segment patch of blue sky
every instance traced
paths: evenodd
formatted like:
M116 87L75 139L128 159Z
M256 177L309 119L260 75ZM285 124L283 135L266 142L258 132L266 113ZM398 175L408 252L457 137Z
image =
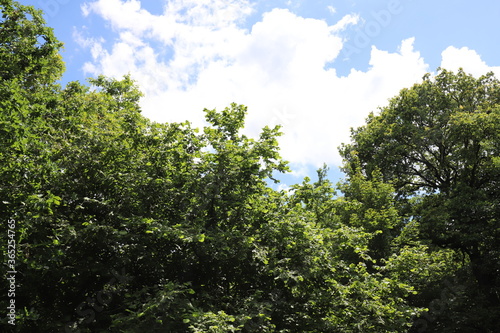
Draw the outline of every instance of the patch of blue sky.
M141 4L141 8L145 9L146 10L153 15L159 16L160 15L164 14L165 6L165 1L161 1L155 0L153 1L142 1Z
M304 181L305 177L309 178L311 183L318 181L317 171L321 168L310 165L298 165L293 163L289 165L293 171L289 173L274 172L272 177L280 182L275 184L271 179L267 181L268 185L277 190L282 189L289 189L292 185L301 183ZM329 179L334 187L341 181L345 178L345 174L341 171L339 167L331 165L332 166L327 165L327 179Z

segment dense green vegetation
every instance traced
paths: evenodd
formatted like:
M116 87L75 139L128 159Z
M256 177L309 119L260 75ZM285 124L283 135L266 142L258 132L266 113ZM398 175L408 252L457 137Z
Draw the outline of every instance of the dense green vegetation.
M221 111L204 110L209 127L194 129L187 123L155 124L141 115L139 101L141 94L129 76L120 81L103 77L89 80L88 86L74 81L62 87L56 83L65 69L58 52L62 45L41 19L41 13L12 1L1 0L0 28L0 210L4 272L10 271L8 241L15 239L15 330L8 320L10 280L2 278L2 331L37 332L500 332L500 82L490 74L477 79L460 71L456 73L440 70L436 77L426 76L423 82L403 91L352 133L352 142L341 147L346 177L340 184L332 184L326 177L326 168L318 170L317 180L306 179L288 192L274 190L267 184L275 172L288 172L287 163L280 158L277 142L280 128L264 128L255 140L241 134L247 108L236 103Z

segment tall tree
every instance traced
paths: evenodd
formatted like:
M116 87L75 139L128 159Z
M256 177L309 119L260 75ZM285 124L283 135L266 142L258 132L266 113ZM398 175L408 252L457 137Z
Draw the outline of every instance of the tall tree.
M376 169L382 173L384 181L392 183L398 195L400 208L420 225L421 236L431 240L435 245L460 251L467 255L476 286L469 291L477 288L485 314L470 319L469 325L484 325L491 328L495 325L500 313L500 248L498 240L500 235L500 83L491 73L476 79L460 70L456 73L441 69L436 77L425 75L423 82L408 89L404 89L383 108L378 115L370 114L366 125L352 131L352 143L342 146L341 153L345 159L348 173L357 164L369 178Z

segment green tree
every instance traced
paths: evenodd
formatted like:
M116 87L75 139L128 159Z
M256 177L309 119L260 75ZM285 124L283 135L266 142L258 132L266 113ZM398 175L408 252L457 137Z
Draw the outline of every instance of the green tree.
M0 5L2 16L0 20L0 77L4 83L15 81L22 89L29 90L32 96L33 91L49 85L59 78L63 72L64 66L59 51L62 45L55 37L51 28L45 26L41 11L29 6L24 6L14 1L1 0Z
M1 16L0 21L0 105L1 109L0 118L0 158L2 162L0 195L4 198L11 198L22 194L19 181L24 169L28 167L23 160L23 154L30 149L40 148L43 144L32 139L42 131L44 122L42 116L43 110L54 104L54 97L52 93L58 88L55 82L63 72L64 66L59 53L62 44L55 39L51 29L45 26L40 12L12 1L0 1ZM9 215L4 204L0 208L2 213Z
M326 179L326 168L320 169L316 183L306 179L288 192L274 190L266 184L275 172L287 172L287 163L280 158L278 145L279 127L263 129L257 139L242 135L247 107L234 104L223 110L204 110L208 126L202 129L192 128L189 122L159 124L142 117L139 102L142 94L129 75L118 81L101 76L89 80L89 86L74 81L61 88L56 81L64 69L58 53L61 45L44 25L40 12L12 1L1 1L1 92L0 134L2 141L0 168L1 213L4 220L16 219L16 276L17 332L405 332L425 306L425 294L434 281L441 282L445 275L458 270L452 263L454 250L436 250L423 240L427 216L418 209L426 206L419 190L386 183L387 173L354 164L354 153L346 181L338 187L344 196L337 197L334 186ZM492 154L489 168L481 168L481 177L493 176L499 161ZM481 120L496 134L495 118ZM415 209L405 209L409 204L400 195L410 196ZM490 139L487 150L496 152L497 142ZM467 128L469 123L466 118L456 121ZM1 244L2 253L6 254L6 243ZM472 126L470 132L484 128ZM457 203L447 200L451 208ZM0 307L7 308L3 298ZM5 223L0 228L6 234Z
M27 228L24 212L28 202L38 205L48 210L60 200L50 193L44 193L47 200L42 201L38 195L42 179L49 174L52 166L48 159L48 141L44 134L48 129L45 117L45 111L54 106L57 92L59 88L55 81L60 78L64 68L59 52L62 45L54 36L51 29L45 26L40 12L13 1L0 1L0 8L0 127L0 195L2 199L0 203L0 215L3 221L16 220L16 235L15 239L17 253L15 270L19 269L25 260L21 253ZM24 308L22 282L23 276L20 272L16 277L16 305L18 320L28 308ZM7 234L5 221L0 227L3 236ZM6 254L7 244L2 242L2 253ZM6 281L2 278L2 288ZM7 306L2 299L2 307ZM1 321L6 321L5 316ZM6 265L1 266L6 269Z
M380 170L384 181L392 184L397 192L399 211L418 224L420 237L431 241L434 245L458 251L466 255L470 270L462 279L468 287L469 296L481 311L455 310L466 312L460 321L461 327L481 327L495 331L500 311L500 255L499 238L500 196L498 180L500 175L500 83L491 73L476 79L460 70L457 74L441 69L436 77L425 76L423 82L408 89L403 89L378 115L370 114L366 125L352 131L352 143L342 146L341 153L345 159L348 173L358 164L367 177L371 178L375 170Z
M374 184L360 176L352 182L348 180L338 186L345 196L336 196L335 188L326 178L326 167L318 171L318 181L311 184L307 178L302 184L293 186L293 193L289 198L289 212L282 216L290 215L292 224L282 224L282 228L289 228L288 234L275 238L281 241L271 247L284 254L278 271L283 271L285 264L293 264L285 276L294 278L293 291L307 301L290 299L285 304L307 304L314 314L310 319L315 323L308 326L296 327L290 331L331 332L406 332L412 323L412 319L423 310L408 304L405 299L414 293L413 287L400 279L396 279L388 273L382 258L388 254L381 250L379 236L388 237L389 231L400 218L391 206L393 192L391 187L380 183ZM303 324L307 323L305 317L297 321Z

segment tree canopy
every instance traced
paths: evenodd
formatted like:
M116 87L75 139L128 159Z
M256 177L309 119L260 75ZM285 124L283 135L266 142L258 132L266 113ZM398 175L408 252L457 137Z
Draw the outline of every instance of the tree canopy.
M85 83L71 82L62 87L57 83L65 69L59 53L62 46L42 20L42 13L13 1L1 1L0 40L0 189L4 263L4 272L15 270L15 295L0 299L4 312L15 299L15 320L2 315L2 331L31 332L479 332L496 332L499 327L499 186L499 84L492 74L477 79L463 72L453 73L441 70L436 77L426 76L423 82L403 91L376 115L372 114L362 128L353 130L352 142L341 147L346 178L337 185L327 179L327 166L318 170L317 180L306 179L285 192L270 187L274 173L290 171L279 152L280 127L264 127L256 139L242 135L247 107L233 103L223 110L203 110L208 126L194 129L189 122L159 124L142 116L140 106L141 93L130 75L119 80L100 76ZM0 284L5 293L11 288L11 280L3 278ZM11 243L15 244L15 258L10 266Z
M442 248L452 249L462 253L469 262L467 278L471 280L470 290L479 308L486 307L480 311L476 310L469 313L471 325L480 321L498 323L500 303L500 227L499 223L500 213L500 149L500 83L491 73L478 78L468 75L462 70L454 73L441 69L436 77L425 76L423 82L408 89L404 89L381 110L379 115L370 115L365 126L353 131L353 142L342 147L341 152L350 168L358 167L369 177L375 171L381 174L383 179L394 186L400 204L413 223L418 223L421 237Z

